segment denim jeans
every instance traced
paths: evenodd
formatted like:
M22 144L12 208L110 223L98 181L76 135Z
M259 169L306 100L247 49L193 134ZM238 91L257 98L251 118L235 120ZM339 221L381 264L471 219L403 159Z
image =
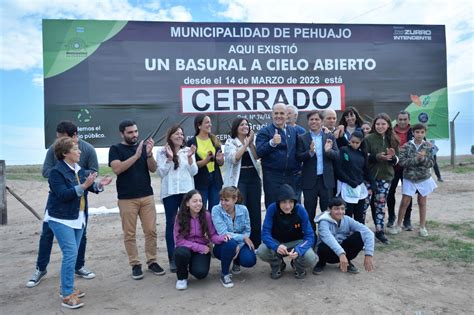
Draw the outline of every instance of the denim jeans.
M63 224L53 221L49 221L49 226L57 239L63 255L61 269L61 294L65 297L73 293L74 283L74 277L75 265L80 244L83 232L83 229L74 229Z
M218 204L220 199L219 194L220 191L222 187L222 185L218 185L214 178L214 173L210 173L208 176L209 182L208 186L204 189L199 189L199 191L202 197L202 201L205 208L207 204L207 208L206 208L208 211L212 211L213 206Z
M47 222L43 222L42 231L39 242L39 246L37 259L36 266L40 271L46 270L48 265L50 261L50 257L53 244L54 237L54 233L50 228ZM75 270L81 269L85 264L85 255L87 240L87 216L86 219L86 226L84 227L80 245L78 252L77 259L75 265Z
M215 257L221 261L221 274L225 275L229 274L229 268L234 256L235 256L238 245L237 241L232 239L227 242L220 244L214 246L213 252ZM240 250L235 262L240 265L247 268L253 267L256 263L256 255L254 251L250 249L246 244Z
M174 254L173 256L175 246L174 241L173 231L175 219L178 210L183 198L184 194L177 194L166 197L162 200L164 207L165 211L166 223L165 236L169 261L174 260Z

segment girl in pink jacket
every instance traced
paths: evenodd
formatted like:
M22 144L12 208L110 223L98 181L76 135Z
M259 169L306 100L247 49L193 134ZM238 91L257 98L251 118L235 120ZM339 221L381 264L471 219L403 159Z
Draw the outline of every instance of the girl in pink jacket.
M225 242L229 239L229 235L218 235L212 222L210 213L204 208L201 195L198 190L191 190L184 196L175 221L174 230L175 249L174 254L177 271L177 278L176 289L181 290L187 289L188 272L198 279L202 279L206 277L209 271L211 255L210 250L210 243L219 244Z

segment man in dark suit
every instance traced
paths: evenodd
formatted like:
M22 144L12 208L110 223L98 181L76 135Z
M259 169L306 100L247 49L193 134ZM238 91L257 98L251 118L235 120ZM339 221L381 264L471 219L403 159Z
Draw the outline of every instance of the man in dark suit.
M303 163L302 172L302 185L304 200L304 205L308 213L314 231L315 228L314 220L316 213L316 209L318 198L321 211L327 210L330 194L330 190L335 187L335 181L333 163L338 158L339 154L335 139L331 133L326 134L322 130L322 113L318 111L314 111L307 114L309 132L302 135L298 136L296 159Z

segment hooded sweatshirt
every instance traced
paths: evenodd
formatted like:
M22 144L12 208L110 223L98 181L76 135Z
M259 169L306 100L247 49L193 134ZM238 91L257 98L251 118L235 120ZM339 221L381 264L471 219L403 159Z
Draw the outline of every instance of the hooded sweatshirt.
M366 226L356 221L348 216L344 215L339 223L330 216L330 211L325 211L316 217L315 221L318 225L318 245L323 242L334 251L335 255L339 256L345 252L340 244L354 232L360 232L364 245L364 251L366 256L373 256L374 250L374 233Z
M313 247L314 241L314 233L309 221L309 218L307 212L301 204L297 204L295 194L290 185L283 185L278 196L278 201L273 203L268 207L262 228L262 241L266 246L275 251L281 243L285 243L301 239L303 242L296 246L295 249L299 256L303 256L309 248ZM289 214L284 213L279 206L279 202L285 200L295 200L295 205Z
M340 155L338 161L340 167L336 167L336 172L339 180L348 184L354 188L366 181L370 184L370 189L375 189L375 183L373 178L370 173L366 159L365 154L360 150L355 150L349 146L344 147L340 148Z

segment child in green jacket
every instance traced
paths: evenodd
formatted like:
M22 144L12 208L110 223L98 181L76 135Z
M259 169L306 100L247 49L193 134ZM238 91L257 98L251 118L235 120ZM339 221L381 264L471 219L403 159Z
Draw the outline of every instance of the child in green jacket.
M376 228L375 237L384 244L388 244L389 242L384 233L384 221L386 200L394 174L394 170L393 166L398 163L398 145L399 141L397 136L393 131L390 118L387 114L381 113L376 116L373 122L372 131L364 140L366 145L368 156L368 165L371 176L375 179L376 185L371 207L376 210L372 212Z

